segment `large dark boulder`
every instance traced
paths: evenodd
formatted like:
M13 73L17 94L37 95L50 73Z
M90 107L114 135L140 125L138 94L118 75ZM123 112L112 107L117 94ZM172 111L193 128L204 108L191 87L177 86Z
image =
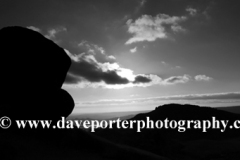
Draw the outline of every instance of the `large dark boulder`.
M23 27L7 27L0 30L0 68L1 80L0 78L1 90L0 116L8 116L14 119L60 119L61 116L67 117L72 111L74 106L74 102L71 96L65 91L61 89L63 83L65 79L68 70L71 64L71 60L70 59L63 49L56 44L39 33Z

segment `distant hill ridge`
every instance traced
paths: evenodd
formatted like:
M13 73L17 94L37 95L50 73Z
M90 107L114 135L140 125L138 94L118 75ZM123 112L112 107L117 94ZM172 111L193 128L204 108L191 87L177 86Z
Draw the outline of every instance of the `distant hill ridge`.
M131 146L149 151L159 155L174 158L185 155L183 151L186 142L202 140L215 141L219 141L228 140L240 137L240 131L237 129L228 129L224 132L221 132L220 129L210 129L203 133L201 129L188 129L184 132L180 132L176 129L167 129L163 128L159 129L158 128L152 129L142 128L141 132L137 132L136 126L138 125L134 124L134 129L118 129L116 126L112 129L101 129L97 130L95 134L110 140L114 142ZM154 121L167 119L172 120L211 120L213 116L220 120L229 120L229 124L236 120L240 119L240 115L221 110L215 108L207 107L201 107L196 105L182 104L167 104L165 105L159 106L154 110L146 113L142 113L137 115L127 121L136 120L143 120L146 124L146 117L148 117Z
M132 118L132 120L135 119L144 119L148 116L149 117L153 120L156 120L168 117L169 118L171 118L175 120L186 119L191 120L189 119L197 120L197 119L201 120L210 118L214 116L220 119L227 119L232 120L240 117L240 115L236 113L230 113L225 111L218 108L206 107L201 107L196 105L186 104L177 104L171 103L173 104L167 104L160 106L156 107L155 110L151 111L151 112L139 114Z

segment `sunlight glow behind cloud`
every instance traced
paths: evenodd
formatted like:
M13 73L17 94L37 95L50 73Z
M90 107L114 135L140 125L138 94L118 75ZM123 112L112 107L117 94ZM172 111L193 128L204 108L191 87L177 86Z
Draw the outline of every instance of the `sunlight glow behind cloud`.
M66 82L65 86L77 86L81 88L89 87L96 88L100 87L104 88L113 89L120 89L130 87L146 87L154 85L173 85L179 83L186 83L193 79L191 76L186 74L182 76L174 76L164 79L163 79L157 75L151 74L135 74L131 69L123 68L117 62L112 63L106 62L102 63L97 61L94 55L85 55L83 54L75 55L71 53L65 49L66 53L70 56L73 61L73 66L70 70L68 76L67 74ZM206 77L199 75L195 77L202 78L206 78ZM108 80L109 77L112 80Z
M154 74L135 74L133 70L126 68L122 67L117 61L111 62L108 60L112 59L116 60L115 56L110 56L106 54L105 50L101 47L95 44L92 44L86 41L81 42L77 45L83 49L81 53L77 54L71 53L69 50L65 49L65 51L69 56L72 60L72 65L67 75L65 82L65 86L70 87L74 87L87 88L85 87L97 88L120 89L132 87L148 87L154 85L172 85L182 83L186 83L192 80L201 81L205 80L206 81L211 78L204 75L198 75L193 78L189 75L186 74L181 76L172 76L164 79ZM97 58L105 59L104 63L97 60ZM138 48L135 46L134 51Z
M208 81L213 79L205 75L198 75L193 78L189 75L186 74L182 76L173 76L163 79L157 75L151 74L134 74L133 70L121 66L116 62L116 58L112 55L107 55L103 47L90 43L87 41L83 41L76 46L81 49L81 53L72 53L68 50L64 49L67 54L72 60L72 65L67 75L65 82L65 86L70 87L77 87L84 88L88 87L95 88L102 87L100 88L117 89L121 89L131 87L148 87L154 85L172 85L180 83L186 83L191 80L202 81ZM64 27L49 29L45 37L52 39L57 39L55 37L57 33L68 30ZM173 17L170 19L164 19L165 23L174 24L179 19ZM42 31L39 28L32 26L27 27L27 28L40 32ZM133 53L137 51L137 47L130 50ZM104 60L104 62L100 62L97 58Z

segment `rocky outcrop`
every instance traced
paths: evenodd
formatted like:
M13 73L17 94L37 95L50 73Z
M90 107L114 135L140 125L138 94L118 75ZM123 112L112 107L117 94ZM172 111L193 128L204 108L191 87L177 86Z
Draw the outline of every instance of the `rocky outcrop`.
M13 119L60 119L61 116L67 117L72 111L74 106L74 102L71 96L61 88L66 76L68 70L72 62L63 49L39 33L22 27L7 27L0 30L0 50L1 54L0 71L1 77L0 81L1 87L1 96L0 115L8 116Z

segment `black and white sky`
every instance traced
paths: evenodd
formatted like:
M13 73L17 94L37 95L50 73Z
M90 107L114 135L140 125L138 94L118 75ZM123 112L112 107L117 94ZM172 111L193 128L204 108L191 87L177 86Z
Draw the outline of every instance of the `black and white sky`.
M13 0L0 0L0 28L7 26L24 26L41 33L63 48L73 61L65 82L64 87L73 97L76 103L74 113L105 112L152 109L157 106L166 103L188 103L212 106L227 106L240 104L240 18L240 2L236 0L23 0L19 1Z

